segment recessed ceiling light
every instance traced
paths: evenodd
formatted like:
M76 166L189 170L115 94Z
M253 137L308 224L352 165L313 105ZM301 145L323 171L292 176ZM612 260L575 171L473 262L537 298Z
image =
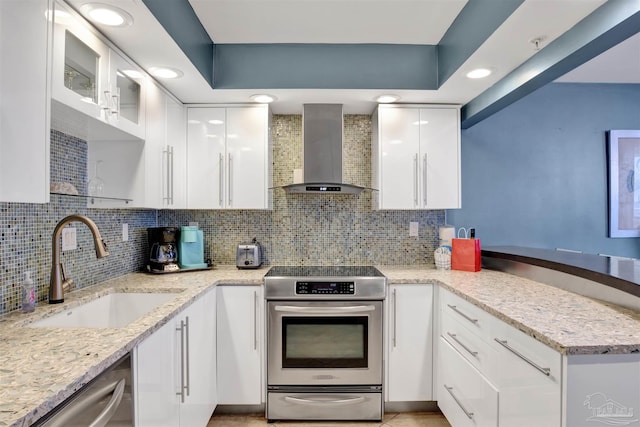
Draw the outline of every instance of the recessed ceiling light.
M277 97L267 94L255 94L249 98L255 102L262 103L270 103L278 99L277 98Z
M224 121L216 119L212 119L207 122L214 125L219 125L224 124Z
M151 75L155 77L167 79L173 79L182 77L184 75L183 72L177 69L169 67L152 67L148 69L148 70Z
M466 77L472 79L477 79L484 78L488 76L492 73L491 69L485 68L478 68L473 70L472 70L466 74Z
M377 96L376 101L380 103L392 103L397 101L401 98L399 96L390 94L386 94L386 95Z
M81 7L81 12L94 23L115 27L123 27L132 25L133 21L133 17L125 11L117 7L106 4L98 3L87 3Z

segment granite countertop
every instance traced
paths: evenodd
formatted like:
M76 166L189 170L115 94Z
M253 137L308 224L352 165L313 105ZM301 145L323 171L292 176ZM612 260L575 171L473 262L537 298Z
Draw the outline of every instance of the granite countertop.
M211 270L172 274L153 275L142 273L133 273L86 288L67 293L63 304L51 305L45 302L38 304L34 313L13 312L0 319L0 426L29 426L135 347L140 342L173 317L215 284L260 285L268 267L252 270L239 270L234 266L221 266ZM161 292L176 293L176 297L123 328L38 328L25 326L32 322L112 292Z
M34 313L26 314L15 312L0 318L0 426L29 426L117 360L213 286L223 284L246 285L260 285L268 268L253 270L239 270L232 266L219 266L212 270L160 275L133 273L94 286L69 293L65 297L65 303L59 305L39 304ZM439 285L459 295L563 354L631 353L640 351L640 314L529 280L501 272L486 270L477 273L438 270L423 266L377 266L391 284L430 283ZM176 297L123 328L30 328L29 323L103 295L117 291L132 292L163 292L176 293Z
M510 274L485 269L478 273L418 268L405 266L380 268L390 284L417 283L431 283L438 284L487 311L489 313L549 346L562 354L570 355L587 354L613 354L636 353L640 351L640 313Z

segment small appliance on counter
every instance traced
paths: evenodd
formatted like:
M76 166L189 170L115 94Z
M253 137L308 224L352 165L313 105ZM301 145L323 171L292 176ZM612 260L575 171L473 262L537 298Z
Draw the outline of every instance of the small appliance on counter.
M147 269L151 272L170 272L179 270L178 259L178 250L177 246L180 230L176 227L153 227L147 229L149 246L150 250Z
M149 246L150 250L146 271L155 274L184 272L189 271L210 269L213 267L208 263L204 261L204 253L203 232L195 226L185 226L181 227L153 227L147 229Z
M182 226L180 230L180 237L178 246L180 255L178 264L181 269L198 269L207 268L208 264L204 262L203 232L196 227L198 226Z
M261 267L262 261L263 249L261 244L254 237L251 242L238 244L236 258L236 266L240 269L253 269Z

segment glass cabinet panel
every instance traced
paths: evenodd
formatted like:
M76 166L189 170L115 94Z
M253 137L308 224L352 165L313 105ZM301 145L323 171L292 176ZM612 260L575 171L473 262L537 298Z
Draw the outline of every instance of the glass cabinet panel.
M126 75L126 71L117 70L117 75L116 84L119 97L119 112L120 116L134 123L139 124L139 112L141 87L136 81Z
M64 86L82 96L83 100L98 104L98 88L97 81L99 62L100 56L70 32L65 30L65 52L64 75Z

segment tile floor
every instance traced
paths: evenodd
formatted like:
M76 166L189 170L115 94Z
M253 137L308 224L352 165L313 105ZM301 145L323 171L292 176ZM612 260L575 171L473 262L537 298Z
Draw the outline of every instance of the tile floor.
M265 427L269 425L287 427L450 427L450 425L442 414L438 412L411 412L395 413L391 412L384 415L382 422L331 422L315 421L311 422L289 421L279 421L273 424L268 424L263 414L247 415L238 415L214 414L207 427Z

